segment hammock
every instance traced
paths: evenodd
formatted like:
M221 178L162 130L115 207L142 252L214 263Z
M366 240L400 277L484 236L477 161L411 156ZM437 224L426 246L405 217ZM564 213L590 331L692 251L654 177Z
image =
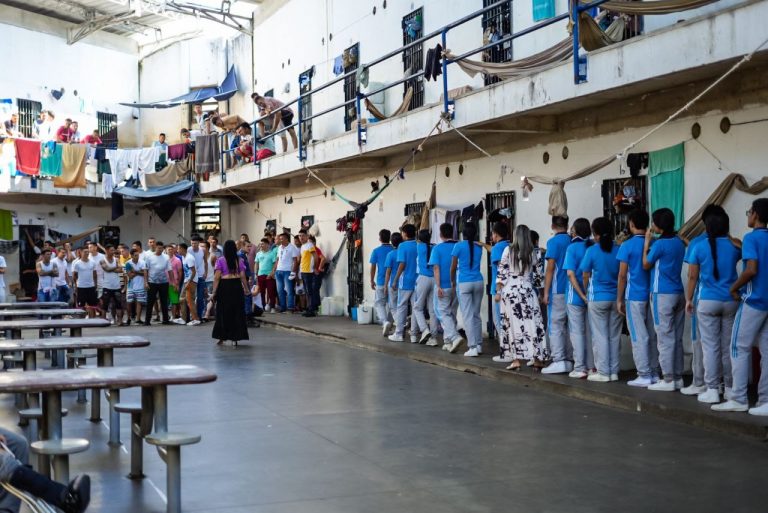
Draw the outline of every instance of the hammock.
M715 2L719 0L646 0L642 1L626 0L611 0L600 5L599 7L606 10L627 14L650 15L660 15L695 9Z
M413 89L410 85L405 92L403 101L399 107L391 115L387 116L380 112L375 106L366 96L365 100L365 104L368 111L373 117L380 121L394 117L407 112L413 95Z
M705 207L710 204L715 205L722 205L729 194L734 188L738 190L752 195L756 195L760 194L768 189L768 177L764 177L750 186L742 175L737 173L731 173L725 179L705 201L702 207L690 217L678 232L681 237L690 240L700 234L704 231L704 225L701 220L701 216Z
M579 20L579 40L581 47L588 51L593 51L613 44L622 41L624 37L626 22L623 16L614 20L604 32L595 20L585 12L581 12Z

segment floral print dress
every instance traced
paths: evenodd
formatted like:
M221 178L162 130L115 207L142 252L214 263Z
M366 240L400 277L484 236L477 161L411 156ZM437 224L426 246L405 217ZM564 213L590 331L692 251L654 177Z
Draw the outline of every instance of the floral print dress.
M510 356L515 359L526 360L534 358L540 361L546 361L549 357L545 337L545 329L535 284L537 280L541 280L540 272L538 252L534 252L532 270L524 272L514 265L509 247L506 247L499 263L497 281L503 285L499 288L501 297L500 307L502 331L500 335L501 357Z

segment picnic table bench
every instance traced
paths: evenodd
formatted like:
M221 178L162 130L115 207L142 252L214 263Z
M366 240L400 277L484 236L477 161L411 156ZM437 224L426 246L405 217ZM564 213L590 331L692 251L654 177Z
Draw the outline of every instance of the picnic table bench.
M0 305L0 309L26 309L49 308L64 308L68 307L68 303L64 302L2 302Z
M70 329L70 336L75 337L82 336L82 329L89 327L109 327L112 323L105 319L96 318L90 319L28 319L4 320L0 321L0 331L6 330L11 332L11 338L16 339L21 339L22 330L27 329L31 330L50 329L59 330L66 329Z
M85 310L77 308L39 308L35 309L29 308L24 309L0 309L0 320L11 320L11 318L24 317L36 317L40 316L49 317L78 316L85 316L87 312Z
M123 367L102 367L91 369L67 369L38 372L6 373L0 375L0 393L42 393L44 433L48 439L32 443L33 452L53 456L54 479L66 484L69 479L69 455L87 450L89 442L82 439L64 439L62 435L62 415L61 392L85 388L114 389L142 387L141 420L137 428L150 444L155 445L166 463L167 471L167 513L181 513L181 479L180 446L199 442L200 436L168 432L168 404L167 387L173 385L197 384L213 382L218 378L215 374L193 365L151 365Z

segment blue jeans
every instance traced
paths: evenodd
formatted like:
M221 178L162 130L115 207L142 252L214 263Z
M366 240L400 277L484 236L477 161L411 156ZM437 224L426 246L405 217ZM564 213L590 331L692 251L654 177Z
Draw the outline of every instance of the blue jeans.
M68 285L62 285L55 288L55 297L51 300L62 302L69 303L71 296L70 289Z
M205 278L197 278L196 302L198 317L202 319L204 315L205 311L205 297L206 283Z
M51 289L46 292L42 290L37 290L37 302L50 302L55 300L56 293L55 289Z
M284 311L287 309L292 311L295 307L295 294L294 281L289 280L290 271L276 271L275 276L277 284L277 288L280 310Z

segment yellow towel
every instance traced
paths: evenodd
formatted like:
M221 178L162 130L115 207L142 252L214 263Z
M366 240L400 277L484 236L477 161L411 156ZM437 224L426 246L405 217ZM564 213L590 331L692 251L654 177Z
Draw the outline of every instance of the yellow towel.
M85 171L86 159L86 145L70 144L63 145L62 160L62 174L54 180L54 186L62 188L82 188L86 187Z

